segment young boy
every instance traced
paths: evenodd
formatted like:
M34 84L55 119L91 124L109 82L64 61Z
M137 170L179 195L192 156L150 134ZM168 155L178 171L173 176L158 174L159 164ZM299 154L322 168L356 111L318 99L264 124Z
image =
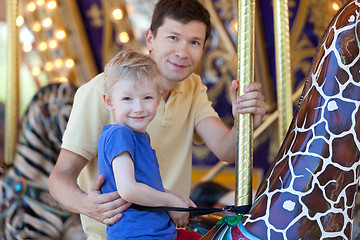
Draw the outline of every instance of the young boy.
M98 142L98 156L99 174L105 175L105 182L101 188L102 193L117 191L126 201L137 204L151 207L160 206L185 207L195 206L189 198L164 190L160 174L159 167L155 152L151 146L149 134L145 131L147 126L155 116L161 97L160 79L161 75L155 63L150 56L131 50L125 50L120 52L106 65L104 73L104 90L103 99L108 110L112 111L115 117L115 123L104 126ZM188 213L180 212L156 212L140 211L130 208L123 213L123 219L112 225L107 226L107 239L175 239L177 234L175 225L179 227L184 227L188 220Z

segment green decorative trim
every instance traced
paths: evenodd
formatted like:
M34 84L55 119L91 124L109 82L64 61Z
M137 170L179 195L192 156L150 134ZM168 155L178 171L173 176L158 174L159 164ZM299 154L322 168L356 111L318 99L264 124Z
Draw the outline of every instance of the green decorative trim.
M229 226L232 227L239 224L243 219L243 216L241 215L228 215L230 216L226 216L221 219L217 222L215 226L218 226L225 223Z

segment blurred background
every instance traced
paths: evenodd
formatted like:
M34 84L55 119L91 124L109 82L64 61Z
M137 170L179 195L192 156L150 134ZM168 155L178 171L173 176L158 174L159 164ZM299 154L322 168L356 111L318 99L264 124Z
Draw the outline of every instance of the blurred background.
M102 71L105 64L118 50L125 48L136 48L145 51L145 31L149 27L155 0L19 0L16 24L19 29L19 40L18 47L20 51L19 70L20 87L19 92L19 119L23 115L31 100L41 87L57 82L69 82L76 86L80 86ZM207 42L206 51L198 67L197 72L208 87L209 98L225 123L232 127L233 121L228 91L228 87L232 79L236 79L237 53L236 54L237 40L236 24L237 20L237 0L200 0L210 12L213 26L211 38ZM273 15L272 0L256 0L256 33L255 80L262 83L268 114L263 121L267 123L254 140L254 184L257 184L277 152L280 144L277 138L276 116L266 121L277 110ZM289 12L291 71L292 91L299 96L308 72L318 42L332 18L346 1L342 0L288 0ZM4 129L6 125L4 115L4 105L6 97L7 26L6 19L6 1L0 0L0 15L0 151L0 162L4 163ZM219 160L204 146L195 146L193 156L194 173L193 178L194 183L203 177ZM233 166L227 166L214 180L230 186L234 184ZM297 100L295 95L293 103L296 107Z
M19 126L19 133L14 131L15 135L9 137L19 144L24 144L20 128L25 118L28 123L30 118L26 115L32 101L42 99L35 97L42 88L55 84L68 83L74 88L68 92L70 99L76 89L102 71L106 63L120 50L126 48L135 48L145 52L145 32L150 25L151 17L156 0L12 0L8 1L0 0L0 174L4 173L14 166L17 158L12 159L5 155L5 130L10 124ZM196 71L208 87L208 95L214 107L226 124L231 127L233 123L228 89L232 79L236 79L237 57L237 0L199 0L210 11L212 23L212 34L206 45L205 53ZM256 0L255 46L255 80L262 83L266 104L267 115L254 136L253 188L256 189L278 151L281 143L278 132L278 108L276 90L276 72L274 38L274 18L272 0ZM331 20L338 10L345 4L346 0L288 0L288 11L289 17L292 106L296 107L318 43ZM233 190L235 186L235 175L234 166L223 164L203 145L195 145L193 153L193 167L192 182L194 187L203 182L211 181L226 188L225 192ZM5 120L5 101L13 101L18 105L16 117ZM14 93L9 90L12 75L19 79L17 95L9 96ZM16 57L18 64L18 73L14 74L15 69L7 67L7 61ZM53 146L55 155L61 144L61 130ZM9 200L3 190L0 205L9 205ZM9 26L9 14L15 15L16 21ZM8 47L10 43L15 44L16 52L15 56L8 56L15 51ZM38 167L30 161L21 161L35 168ZM65 115L69 113L71 106L71 98L68 105ZM18 38L9 35L13 30ZM48 175L51 168L44 175Z

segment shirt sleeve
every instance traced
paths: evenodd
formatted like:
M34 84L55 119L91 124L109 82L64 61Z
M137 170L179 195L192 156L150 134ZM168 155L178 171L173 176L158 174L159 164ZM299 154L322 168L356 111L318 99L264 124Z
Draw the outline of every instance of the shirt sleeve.
M219 118L218 114L214 109L212 105L212 102L208 99L207 90L208 88L201 82L201 78L199 76L197 80L197 85L195 89L196 106L195 125L195 126L202 120L208 117L214 117ZM194 134L194 138L193 140L195 144L203 144L203 142L196 132Z
M111 165L113 159L122 153L128 151L131 156L132 159L134 159L135 147L135 143L133 139L133 135L129 129L121 127L117 127L115 131L111 132L106 140L105 146L105 150L106 156Z
M205 85L201 83L197 92L197 108L195 120L195 125L204 118L212 116L215 117L219 117L217 112L214 109L212 105L212 103L208 98L206 85Z
M98 74L94 79L80 87L76 92L72 109L63 138L62 148L69 150L78 154L90 161L97 156L98 145L97 144L103 125L111 124L111 112L106 107L103 101L102 95L103 93L102 86L103 74Z

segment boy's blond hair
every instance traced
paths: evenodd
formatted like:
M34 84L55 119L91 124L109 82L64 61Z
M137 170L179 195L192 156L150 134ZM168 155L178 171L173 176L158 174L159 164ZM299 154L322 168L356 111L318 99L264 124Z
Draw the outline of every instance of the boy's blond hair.
M105 94L110 94L113 86L119 81L123 79L135 81L155 81L157 88L157 93L160 95L161 90L160 81L161 74L154 60L148 55L137 51L132 49L121 50L115 57L113 57L104 68L104 84Z

